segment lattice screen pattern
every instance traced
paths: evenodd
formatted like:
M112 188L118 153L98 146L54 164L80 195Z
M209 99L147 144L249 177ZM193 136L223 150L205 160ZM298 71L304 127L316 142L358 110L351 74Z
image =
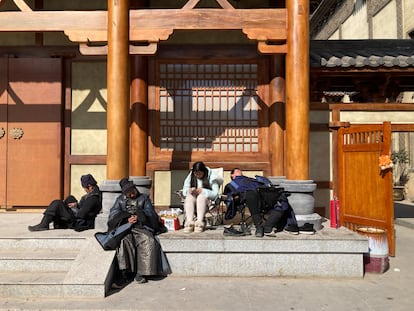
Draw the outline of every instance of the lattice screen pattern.
M257 90L257 64L160 64L160 151L236 152L259 152L258 135L258 112L259 108Z

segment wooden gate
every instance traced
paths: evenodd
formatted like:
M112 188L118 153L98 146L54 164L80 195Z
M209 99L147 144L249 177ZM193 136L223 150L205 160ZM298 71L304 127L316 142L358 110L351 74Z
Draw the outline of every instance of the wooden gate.
M395 243L394 220L393 198L392 191L392 169L381 170L379 163L379 155L391 155L391 125L388 121L381 125L370 125L352 126L348 128L341 128L338 133L338 167L339 189L340 211L340 224L354 231L361 226L366 226L378 228L386 230L387 234L390 256L395 256Z

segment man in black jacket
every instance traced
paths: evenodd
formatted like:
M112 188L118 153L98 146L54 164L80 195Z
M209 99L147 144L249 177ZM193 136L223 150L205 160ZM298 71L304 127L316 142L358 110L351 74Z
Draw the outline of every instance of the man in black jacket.
M166 232L167 228L162 224L158 216L148 195L139 192L134 183L126 178L122 178L120 182L122 193L116 200L113 206L110 210L108 221L108 232L119 226L127 222L132 224L131 231L122 239L120 244L116 251L116 255L118 266L121 274L115 285L120 287L127 283L133 276L138 284L147 283L147 276L162 276L171 272L168 264L162 260L163 254L161 246L155 236L160 233Z
M223 192L226 196L226 207L227 205L226 219L232 219L240 205L246 204L249 210L256 229L255 234L256 237L262 237L265 235L272 235L274 229L285 225L288 217L293 217L292 222L296 225L296 220L293 211L289 205L285 194L282 188L277 188L273 187L268 179L259 175L254 178L244 176L242 170L238 168L235 168L230 172L231 182L226 185ZM263 214L267 214L266 222L263 219Z
M70 228L77 231L81 231L94 228L95 218L102 208L102 195L95 179L91 174L81 176L81 184L86 193L79 202L73 196L69 196L64 200L53 200L44 212L44 216L39 224L32 226L28 226L28 231L40 231L49 230L49 225L52 221L55 229L66 229Z

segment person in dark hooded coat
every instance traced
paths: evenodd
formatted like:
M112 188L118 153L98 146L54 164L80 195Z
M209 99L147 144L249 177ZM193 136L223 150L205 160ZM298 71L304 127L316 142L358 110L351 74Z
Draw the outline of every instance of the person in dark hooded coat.
M91 174L81 175L81 184L86 193L78 203L77 199L71 195L64 200L53 200L49 205L44 212L44 216L39 224L32 226L28 226L28 231L40 231L49 230L49 224L53 222L54 229L73 229L77 231L81 231L94 228L96 215L102 210L102 197L101 192L94 177Z
M122 193L116 200L113 206L110 210L108 221L108 232L123 224L128 222L132 224L131 232L124 237L116 251L116 256L119 270L121 274L118 278L116 285L121 285L130 281L133 277L137 283L147 283L147 276L164 276L170 272L169 266L156 235L168 231L162 223L152 204L151 200L147 194L140 193L133 183L126 178L122 178L120 182Z

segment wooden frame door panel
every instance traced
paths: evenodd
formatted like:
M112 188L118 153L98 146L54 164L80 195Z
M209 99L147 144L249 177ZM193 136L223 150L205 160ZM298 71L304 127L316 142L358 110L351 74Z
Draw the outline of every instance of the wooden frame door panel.
M47 206L51 201L61 196L62 171L62 153L61 149L62 133L61 129L62 113L62 66L61 59L33 58L8 59L7 116L8 120L6 166L7 189L6 194L6 206Z
M352 230L356 230L361 226L366 226L378 228L386 230L388 239L389 249L389 255L394 256L395 252L394 213L393 206L392 183L392 170L381 170L379 164L379 159L380 155L391 155L391 125L388 121L381 125L368 125L354 126L340 129L338 133L338 168L339 188L340 210L340 224Z
M7 81L8 63L8 59L0 57L0 206L6 205L6 166L7 144L7 131L8 133L7 124Z

